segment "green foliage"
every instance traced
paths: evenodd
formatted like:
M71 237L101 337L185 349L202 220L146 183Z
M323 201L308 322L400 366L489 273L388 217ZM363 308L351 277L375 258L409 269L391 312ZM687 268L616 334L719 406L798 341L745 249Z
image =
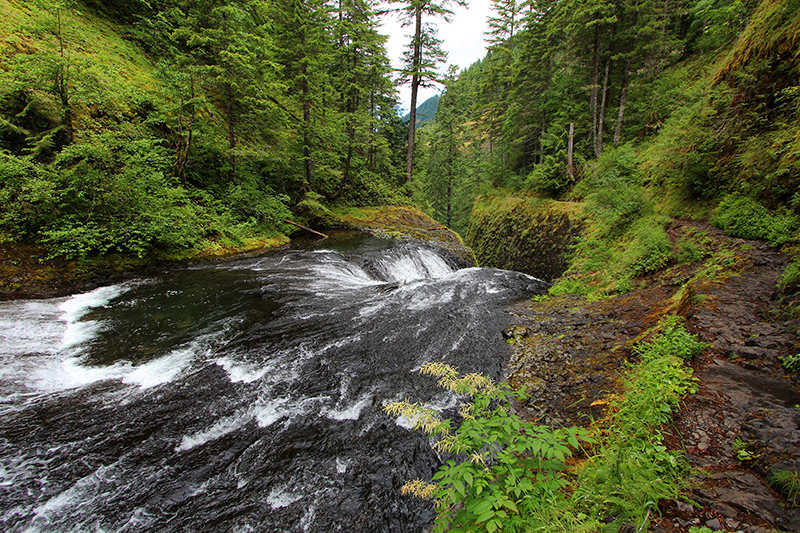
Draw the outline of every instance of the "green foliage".
M650 341L646 341L639 344L634 348L634 352L645 360L653 358L666 358L671 355L687 360L698 354L712 345L698 341L697 335L688 333L683 326L684 318L677 316L668 316L659 321L659 334Z
M800 226L800 217L784 210L776 212L771 212L754 199L736 194L725 196L717 207L710 221L714 225L722 229L732 236L742 238L764 240L777 247L793 239L795 234Z
M659 323L657 335L651 341L637 345L636 350L643 361L632 369L625 380L623 396L612 402L601 452L591 458L580 474L574 496L576 503L584 507L590 516L601 517L612 516L615 520L603 529L616 532L622 522L645 525L652 511L656 509L659 499L676 499L685 484L690 467L677 451L667 451L660 428L671 421L672 415L684 396L697 391L697 384L691 370L684 365L684 358L697 353L706 346L684 331L679 317L667 317Z
M449 420L439 421L432 411L406 402L396 402L386 407L387 413L414 417L416 427L441 438L436 445L438 449L463 454L468 460L446 462L433 477L432 485L418 480L406 484L404 491L423 497L435 497L438 517L434 531L441 532L469 531L476 527L486 531L522 532L534 529L550 531L567 531L585 521L565 508L555 517L551 507L562 506L565 499L562 489L568 484L563 475L566 460L582 441L589 440L588 431L578 428L554 429L524 421L513 412L510 401L524 399L524 391L514 391L506 384L496 384L482 376L471 374L459 378L454 368L440 363L430 363L422 367L421 372L438 377L440 386L471 397L471 401L461 406L463 421L453 432Z
M549 294L555 296L557 295L568 294L587 295L591 293L591 289L584 281L566 276L561 278L553 285L548 290Z
M783 366L791 372L797 373L800 372L800 354L792 354L780 358Z
M794 288L800 285L800 257L795 257L790 264L789 264L781 275L779 279L778 285L781 290L790 290L790 288Z
M772 470L767 478L768 483L780 493L790 502L794 505L797 505L800 498L800 477L796 471L784 470Z
M114 134L99 136L88 143L72 145L61 152L56 162L59 173L60 187L58 205L61 215L46 226L42 232L54 255L75 257L112 252L132 253L141 257L153 247L174 248L189 247L198 243L210 229L210 219L166 173L170 163L167 150L156 139L134 138Z
M4 151L0 151L0 205L5 206L0 213L0 230L17 239L36 231L53 219L58 195L56 182L52 171L25 159L15 157Z
M669 451L663 444L662 426L668 424L684 396L697 391L697 382L683 362L707 346L685 331L680 317L667 317L660 322L652 339L635 348L642 360L626 376L623 395L610 401L609 416L596 425L596 440L584 430L572 427L558 430L525 422L515 415L508 402L524 398L524 391L514 392L506 384L496 384L484 376L473 374L460 377L455 369L439 362L425 365L421 372L439 377L439 385L472 398L461 408L462 424L454 431L450 420L440 420L434 411L405 401L392 403L386 409L391 415L408 417L428 434L440 436L436 449L460 453L461 461L449 460L434 476L432 484L419 480L406 483L404 492L436 500L438 516L435 531L467 531L618 532L622 523L636 523L643 531L661 499L676 499L687 485L691 468L678 451ZM576 477L565 477L565 461L581 442L596 443L595 454L578 467Z
M733 444L733 448L736 454L737 460L743 463L749 462L754 460L761 456L761 453L756 449L754 445L737 437Z
M397 200L396 178L402 171L400 126L389 62L373 4L360 0L344 0L335 14L325 2L265 2L261 0L232 0L224 3L171 1L157 3L127 0L109 6L93 1L57 3L31 0L5 5L0 41L0 150L0 233L3 239L48 244L53 255L76 257L117 252L142 256L155 249L173 250L205 245L208 239L232 244L287 229L282 220L293 217L288 206L313 188L325 194L327 200L372 206Z
M632 241L626 248L622 260L626 273L630 276L637 276L647 274L656 271L668 263L672 258L672 245L663 228L663 221L652 218L647 218L637 225Z

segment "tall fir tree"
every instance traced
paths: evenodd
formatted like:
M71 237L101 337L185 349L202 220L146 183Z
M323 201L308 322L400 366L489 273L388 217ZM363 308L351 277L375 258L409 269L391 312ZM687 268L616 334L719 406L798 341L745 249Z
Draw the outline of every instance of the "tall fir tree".
M400 83L410 83L411 91L410 115L408 135L408 146L406 168L406 179L408 183L412 182L415 142L417 95L420 87L429 87L439 82L440 75L437 70L438 65L446 60L447 54L441 48L442 41L437 37L437 30L426 18L443 18L447 23L454 12L448 7L453 4L467 6L466 0L390 0L390 4L401 4L395 11L399 13L403 27L414 28L404 55L403 66L401 70Z

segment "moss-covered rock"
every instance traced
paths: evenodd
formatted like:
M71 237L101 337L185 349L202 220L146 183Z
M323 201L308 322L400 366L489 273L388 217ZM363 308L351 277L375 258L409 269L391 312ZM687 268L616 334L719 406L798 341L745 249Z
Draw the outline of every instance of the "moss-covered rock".
M345 226L368 232L381 237L419 240L442 248L447 251L464 266L471 266L477 263L473 251L464 244L459 234L440 224L424 213L414 208L402 206L382 206L374 207L342 208L335 211L336 215L343 221Z
M480 265L520 271L550 282L563 274L568 267L568 257L571 245L582 230L582 223L578 213L578 204L535 199L528 199L505 197L477 197L465 243L472 248Z

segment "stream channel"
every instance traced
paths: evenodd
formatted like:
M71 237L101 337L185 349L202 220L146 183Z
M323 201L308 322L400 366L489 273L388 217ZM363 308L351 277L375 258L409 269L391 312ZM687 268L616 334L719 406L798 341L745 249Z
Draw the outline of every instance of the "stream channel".
M0 530L11 532L300 532L421 532L434 519L431 503L400 495L400 488L407 479L429 479L441 462L428 438L410 429L411 421L391 418L381 410L388 401L403 399L422 402L448 414L460 399L436 387L433 379L415 372L426 362L443 360L466 372L479 372L500 377L507 352L501 333L509 318L505 306L546 289L543 282L521 273L485 268L464 268L437 248L371 237L357 232L342 232L318 243L301 243L253 257L181 268L62 298L0 302Z

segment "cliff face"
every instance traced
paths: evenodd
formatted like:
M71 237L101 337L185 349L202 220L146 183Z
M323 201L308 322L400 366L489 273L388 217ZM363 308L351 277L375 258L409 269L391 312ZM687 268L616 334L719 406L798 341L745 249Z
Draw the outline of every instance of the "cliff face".
M570 247L581 231L583 225L577 211L577 204L534 199L479 197L476 201L468 233L465 240L467 245L472 248L480 265L523 272L549 282L561 276L567 270Z

